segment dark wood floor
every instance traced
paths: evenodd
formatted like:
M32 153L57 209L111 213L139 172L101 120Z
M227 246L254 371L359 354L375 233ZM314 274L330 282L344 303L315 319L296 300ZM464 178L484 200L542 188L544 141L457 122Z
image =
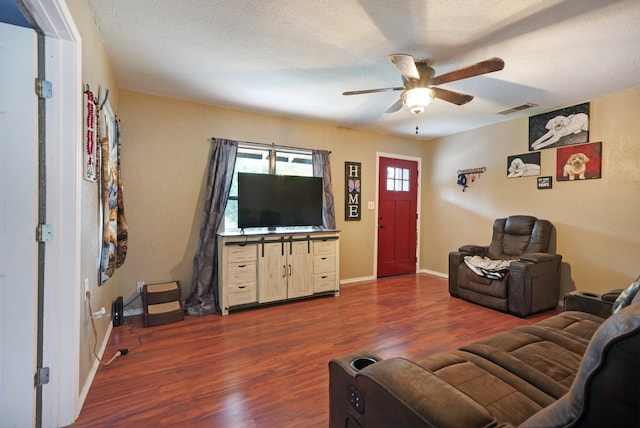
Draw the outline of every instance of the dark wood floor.
M448 296L446 279L423 274L387 278L343 286L340 297L326 297L255 309L233 312L228 316L187 317L183 322L143 329L141 317L128 318L124 326L114 328L105 356L111 356L118 348L129 348L130 352L110 365L99 369L80 415L73 427L184 426L229 427L326 427L328 423L328 362L330 358L366 348L384 358L400 355L414 360L437 352L450 350L483 336L524 324L531 324L554 313L550 312L524 319L491 310Z

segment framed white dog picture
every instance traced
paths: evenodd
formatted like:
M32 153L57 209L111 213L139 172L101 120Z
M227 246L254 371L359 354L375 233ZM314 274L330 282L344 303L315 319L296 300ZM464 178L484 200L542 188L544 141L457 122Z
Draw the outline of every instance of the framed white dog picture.
M601 178L602 142L594 142L568 147L562 147L557 149L556 177L556 181L570 181Z
M589 102L530 117L529 120L529 150L531 151L544 149L585 143L589 141Z
M540 176L540 152L533 152L518 155L508 156L507 161L507 178L512 178L530 176Z

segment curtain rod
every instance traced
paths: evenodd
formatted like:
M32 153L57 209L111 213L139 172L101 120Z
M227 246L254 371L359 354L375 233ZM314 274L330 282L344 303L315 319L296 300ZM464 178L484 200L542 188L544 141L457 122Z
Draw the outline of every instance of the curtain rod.
M268 147L276 150L280 149L292 151L303 151L314 150L312 149L289 146L279 145L275 145L275 143L268 144L266 143L258 143L254 142L238 141L238 143L247 146L252 146L260 148L266 148ZM211 137L211 141L214 141L218 138L214 137ZM328 152L331 153L331 151Z

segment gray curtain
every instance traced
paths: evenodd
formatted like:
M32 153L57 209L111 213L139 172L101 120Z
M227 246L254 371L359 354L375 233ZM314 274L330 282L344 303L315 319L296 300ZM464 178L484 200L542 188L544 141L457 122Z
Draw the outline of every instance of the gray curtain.
M218 262L217 251L217 232L224 218L224 213L231 187L238 146L238 141L222 139L213 139L214 145L210 154L205 206L200 229L199 244L194 259L194 268L192 280L191 294L185 303L185 307L187 315L199 316L219 312L218 290L217 283Z
M312 150L313 175L316 177L322 177L324 190L323 195L323 227L327 229L336 229L334 203L332 188L330 166L330 162L329 158L331 152L324 150Z

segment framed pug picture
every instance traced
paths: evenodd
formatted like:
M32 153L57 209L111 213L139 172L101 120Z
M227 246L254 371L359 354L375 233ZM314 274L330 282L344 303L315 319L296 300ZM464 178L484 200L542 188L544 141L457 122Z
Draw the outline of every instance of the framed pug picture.
M556 181L570 181L602 178L601 177L602 142L595 142L591 143L567 147L557 148Z
M585 143L589 142L589 102L578 105L534 116L529 118L529 150L531 151Z

